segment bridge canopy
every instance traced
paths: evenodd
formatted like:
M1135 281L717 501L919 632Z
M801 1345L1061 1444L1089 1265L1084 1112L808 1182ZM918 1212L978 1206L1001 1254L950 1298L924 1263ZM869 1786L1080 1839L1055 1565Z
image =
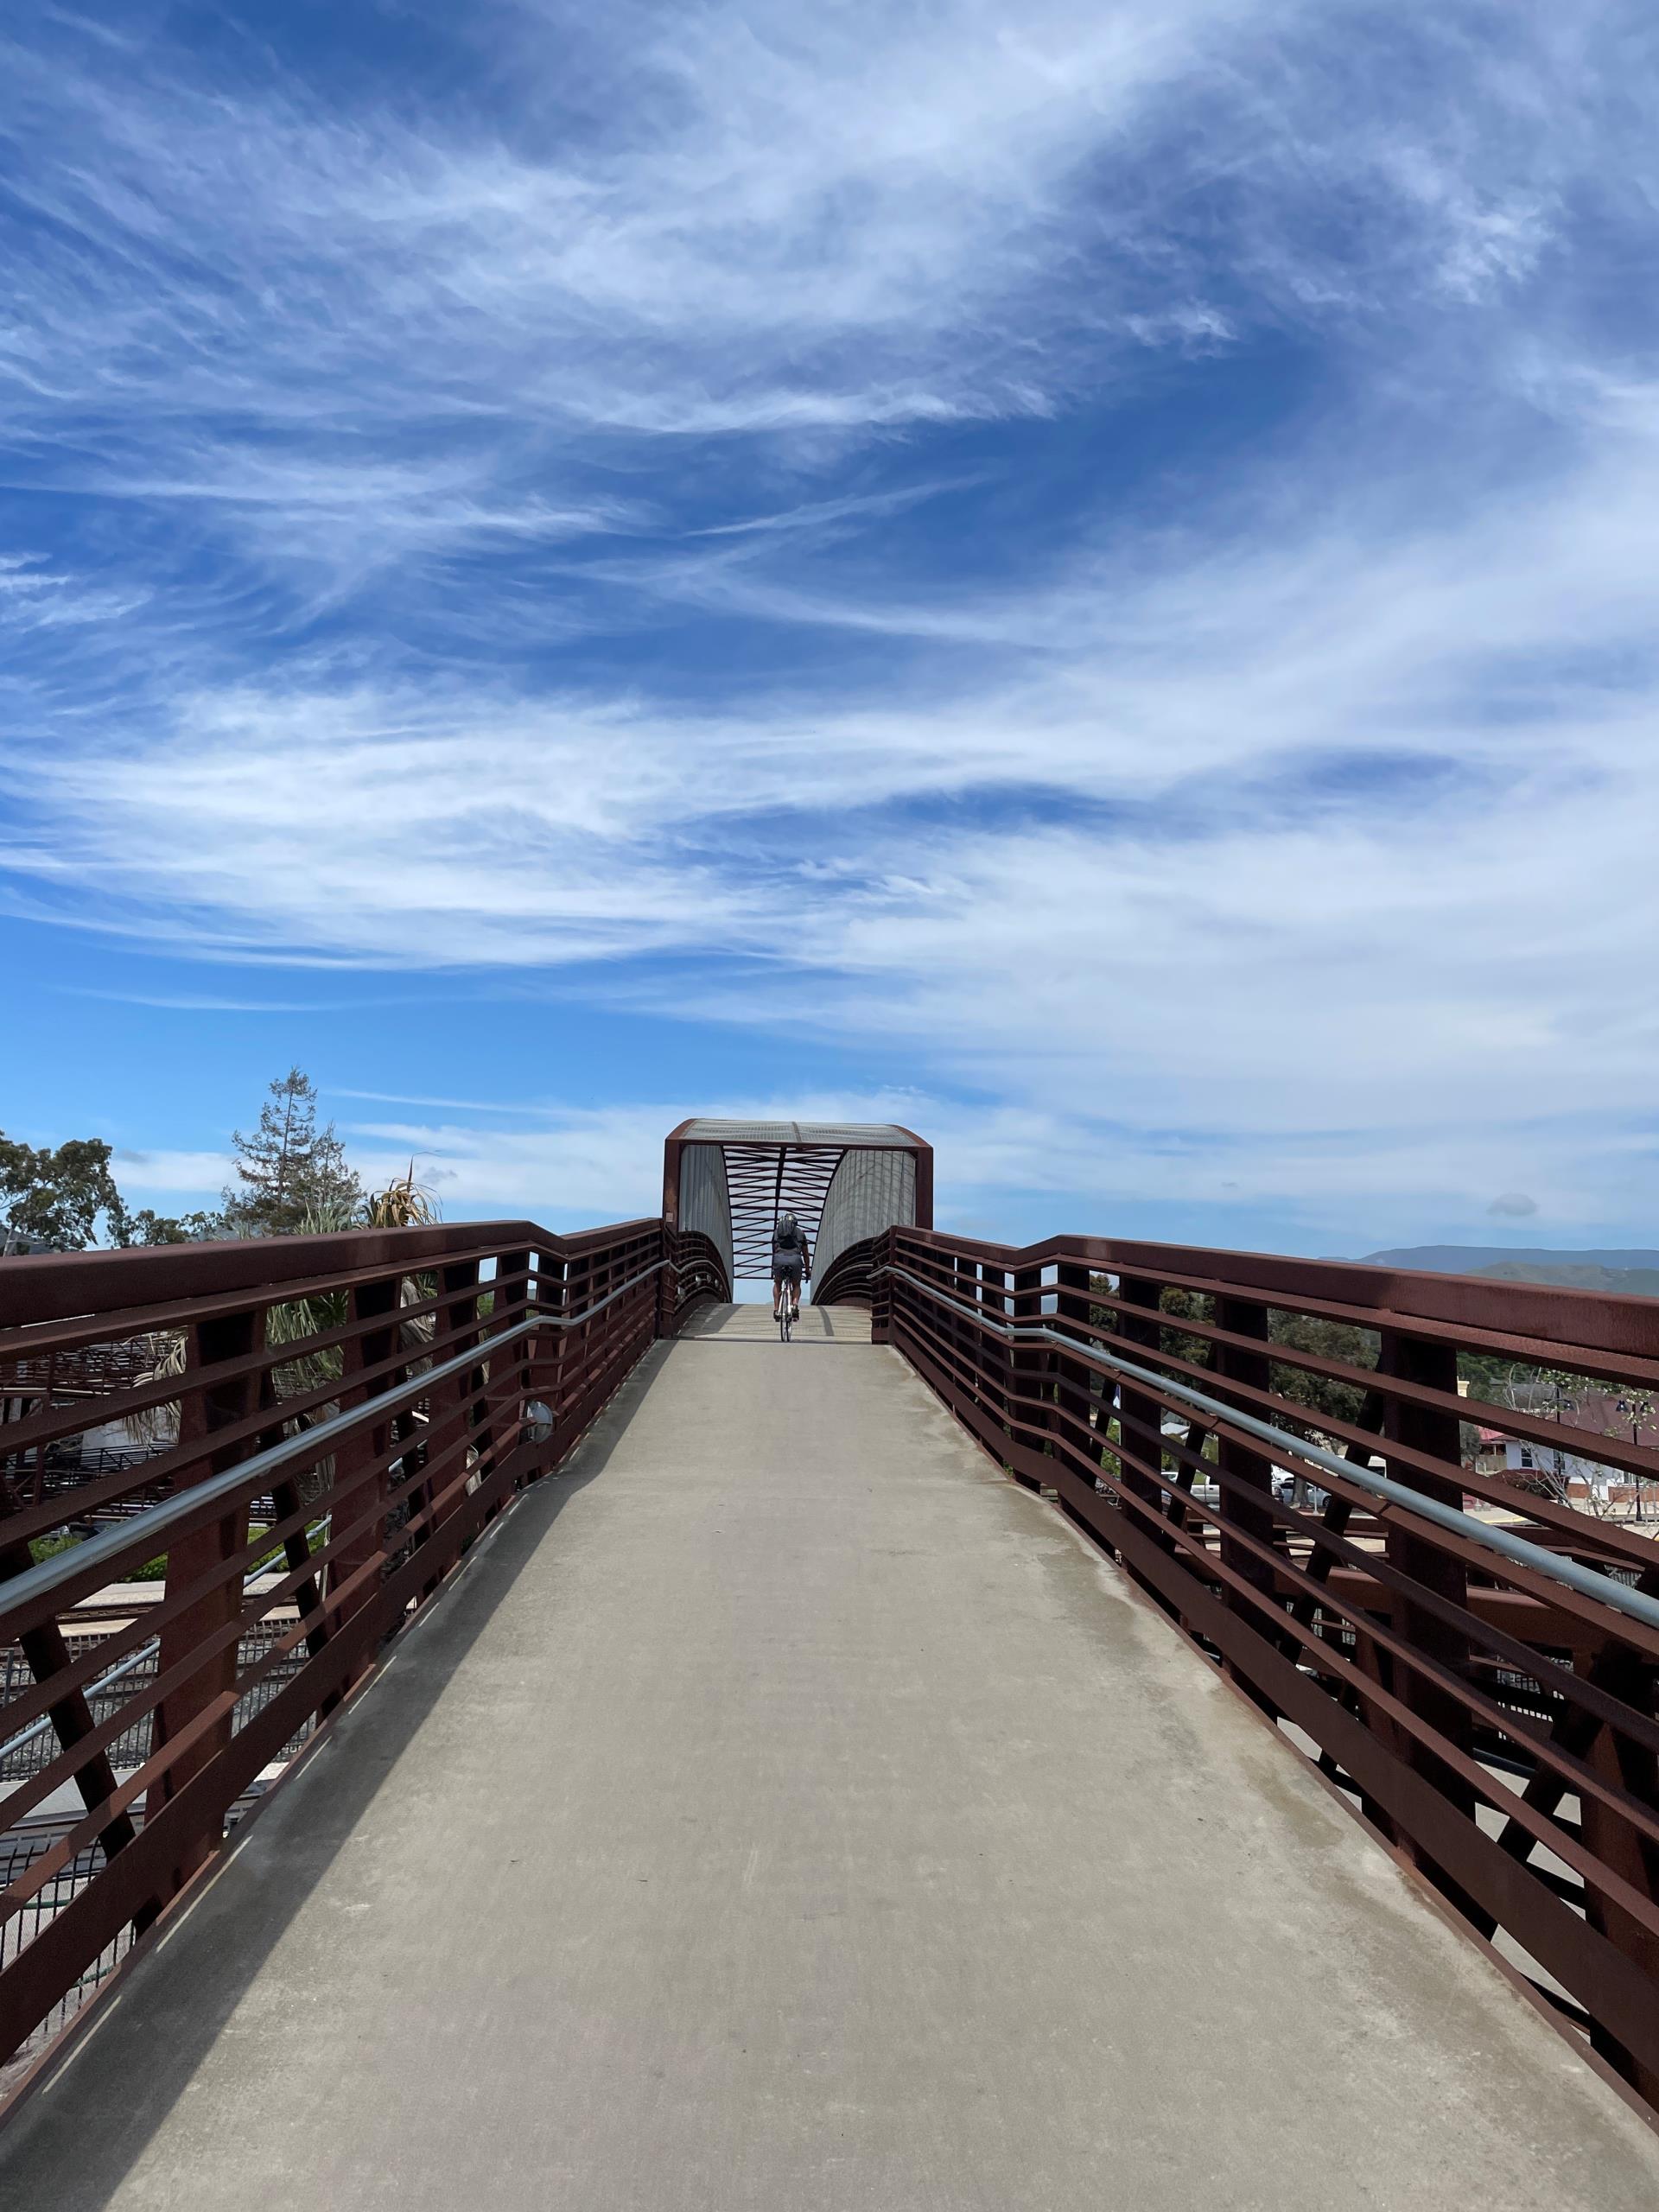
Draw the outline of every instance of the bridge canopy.
M831 1287L834 1263L853 1245L895 1224L932 1226L932 1150L914 1131L896 1124L693 1118L676 1128L665 1141L664 1212L681 1231L704 1234L720 1251L732 1281L769 1277L773 1226L780 1212L792 1211L807 1230L819 1292Z

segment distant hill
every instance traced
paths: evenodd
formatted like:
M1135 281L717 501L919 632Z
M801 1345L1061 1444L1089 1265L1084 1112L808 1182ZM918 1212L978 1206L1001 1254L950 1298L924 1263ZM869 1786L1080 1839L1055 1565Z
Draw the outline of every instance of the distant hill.
M1659 1251L1638 1249L1569 1251L1529 1250L1491 1247L1433 1246L1380 1252L1367 1255L1364 1263L1399 1268L1480 1275L1503 1281L1535 1282L1612 1294L1659 1297Z

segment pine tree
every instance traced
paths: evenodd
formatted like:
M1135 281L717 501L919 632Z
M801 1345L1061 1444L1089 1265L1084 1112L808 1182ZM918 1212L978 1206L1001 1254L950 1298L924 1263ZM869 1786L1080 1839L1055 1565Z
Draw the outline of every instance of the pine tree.
M361 1202L361 1187L332 1125L316 1128L316 1088L299 1069L292 1068L286 1077L273 1080L255 1133L233 1132L238 1186L225 1191L223 1201L226 1230L234 1236L293 1234L320 1215L342 1217L353 1213Z

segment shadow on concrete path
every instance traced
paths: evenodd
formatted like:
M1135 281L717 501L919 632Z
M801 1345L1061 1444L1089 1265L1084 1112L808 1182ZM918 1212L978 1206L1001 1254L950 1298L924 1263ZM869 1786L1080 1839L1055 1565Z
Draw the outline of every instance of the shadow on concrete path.
M181 2099L290 1923L355 1832L402 1755L572 1498L606 1473L669 1349L658 1344L640 1361L563 1470L541 1478L479 1537L451 1586L388 1647L382 1671L257 1821L234 1842L213 1879L111 1999L107 2012L57 2072L41 2082L0 2135L0 2202L31 2212L101 2212ZM255 1884L226 1879L251 1849L267 1862L265 1878ZM73 2121L89 2105L104 2117L95 2134ZM73 2078L75 2106L54 2094ZM251 2196L260 2198L259 2176L248 2176Z

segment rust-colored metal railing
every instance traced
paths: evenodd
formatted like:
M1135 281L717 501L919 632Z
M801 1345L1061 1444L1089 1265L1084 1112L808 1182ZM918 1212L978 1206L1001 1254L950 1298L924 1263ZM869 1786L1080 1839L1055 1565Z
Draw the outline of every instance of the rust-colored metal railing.
M1059 1239L1020 1249L902 1229L837 1255L818 1295L870 1300L874 1336L899 1350L1001 1464L1065 1510L1410 1865L1642 2094L1659 2104L1659 1549L1648 1539L1466 1465L1463 1437L1477 1425L1551 1454L1564 1433L1542 1410L1488 1395L1496 1366L1592 1376L1635 1394L1659 1385L1659 1309L1647 1300L1108 1240ZM696 1299L731 1294L716 1247L652 1218L562 1238L522 1221L3 1262L0 1275L0 2055L37 2045L216 1857L228 1827L308 1745L493 1517L560 1461L655 1338L672 1334ZM1620 1438L1572 1434L1574 1454L1652 1482L1659 1455Z
M876 1268L878 1253L883 1247L883 1240L863 1239L851 1244L832 1257L829 1266L816 1275L812 1284L813 1302L821 1305L839 1304L874 1306L877 1294Z
M646 1349L703 1295L730 1296L724 1263L709 1242L649 1219L561 1237L528 1223L460 1224L0 1262L0 2063L56 2026L219 1853L230 1824L375 1666L378 1655L520 1489L557 1465ZM92 1477L65 1458L92 1428L143 1440L149 1454L95 1453Z
M899 1230L868 1249L875 1338L893 1343L1001 1465L1055 1502L1308 1758L1395 1850L1641 2095L1659 2105L1659 1549L1648 1537L1465 1465L1463 1439L1478 1426L1554 1454L1565 1433L1554 1420L1484 1395L1498 1367L1593 1377L1637 1393L1659 1383L1659 1306L1646 1300L1111 1240L1060 1238L1020 1249ZM1626 1439L1567 1431L1574 1454L1642 1481L1659 1478L1659 1455Z

